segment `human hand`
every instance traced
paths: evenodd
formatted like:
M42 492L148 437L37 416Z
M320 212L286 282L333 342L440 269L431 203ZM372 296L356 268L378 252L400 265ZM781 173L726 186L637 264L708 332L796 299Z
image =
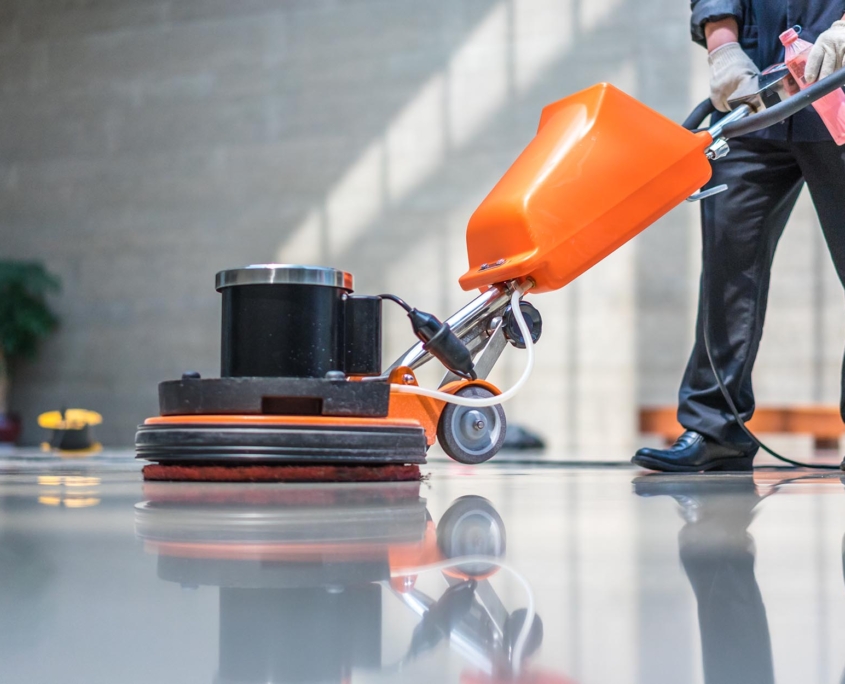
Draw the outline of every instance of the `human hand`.
M758 68L737 42L731 42L723 45L710 52L708 58L710 66L710 98L713 104L719 111L726 112L731 111L728 102L735 94L741 94L746 90L750 91L755 89L760 72Z
M812 83L828 76L843 66L843 56L845 56L845 21L839 19L827 30L820 35L809 53L805 69L805 79L807 83Z

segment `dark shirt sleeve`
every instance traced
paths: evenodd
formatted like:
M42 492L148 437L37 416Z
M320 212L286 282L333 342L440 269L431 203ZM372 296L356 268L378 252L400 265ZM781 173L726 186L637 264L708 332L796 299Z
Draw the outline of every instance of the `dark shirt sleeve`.
M739 23L742 13L742 0L691 0L691 33L693 41L705 46L704 24L730 17L735 17Z

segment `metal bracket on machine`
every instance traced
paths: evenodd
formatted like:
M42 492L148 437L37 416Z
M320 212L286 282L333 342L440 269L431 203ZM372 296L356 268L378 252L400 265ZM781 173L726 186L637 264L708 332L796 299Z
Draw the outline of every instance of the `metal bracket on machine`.
M504 333L504 320L498 316L493 319L495 323L494 330L488 339L486 344L478 355L474 360L474 369L478 379L487 379L494 366L503 351L507 345L507 339ZM462 378L451 372L447 372L440 383L440 387ZM483 340L480 336L475 340Z
M697 192L685 199L688 202L695 202L720 193L728 189L727 184L722 184L708 189Z
M521 284L514 281L493 285L447 320L446 322L466 347L474 359L474 369L478 379L486 379L507 344L507 338L505 334L505 315L511 300L512 293L518 289L523 295L535 285L530 278ZM412 369L416 369L433 358L431 354L425 350L423 343L419 342L409 349L398 359L379 378L365 378L365 380L377 380L386 378L397 367L406 366ZM462 378L450 372L444 378L440 386Z
M497 318L501 318L510 301L511 290L506 285L496 285L487 290L452 316L446 322L474 357L496 331L488 324ZM420 341L408 350L383 373L382 377L387 377L394 368L404 366L415 369L432 359Z

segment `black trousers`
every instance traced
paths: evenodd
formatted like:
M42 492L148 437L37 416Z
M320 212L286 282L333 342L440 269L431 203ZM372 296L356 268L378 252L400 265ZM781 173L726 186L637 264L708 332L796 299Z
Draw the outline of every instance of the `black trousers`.
M845 150L830 142L795 143L749 138L730 141L731 153L713 164L713 177L709 185L728 184L728 190L702 201L703 266L695 344L679 391L678 421L684 426L724 444L735 445L751 453L755 448L733 418L712 373L703 342L703 328L706 310L714 359L744 421L752 416L755 406L751 375L763 329L773 257L778 240L806 180L840 281L845 285ZM845 418L845 394L841 404ZM842 379L845 385L845 360Z

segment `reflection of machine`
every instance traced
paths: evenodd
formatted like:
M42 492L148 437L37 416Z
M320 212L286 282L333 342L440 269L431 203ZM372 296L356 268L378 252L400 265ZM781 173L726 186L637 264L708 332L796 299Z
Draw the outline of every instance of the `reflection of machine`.
M526 630L526 609L509 613L487 579L496 572L505 548L505 528L493 506L482 497L463 497L454 502L435 528L416 483L336 485L302 485L275 490L252 485L147 485L144 490L148 500L136 506L136 532L148 551L158 555L158 577L187 586L220 586L220 639L217 683L349 681L355 669L397 671L445 640L479 672L466 681L540 681L524 670L515 678L514 644L522 638L522 662L541 645L543 628L537 616ZM403 601L420 618L405 656L392 665L382 663L382 602L385 591ZM415 587L417 575L432 567L440 569L448 587L436 601ZM472 555L472 563L459 562Z
M38 500L39 504L47 506L62 506L66 508L77 509L96 506L100 503L99 488L102 479L97 476L71 475L50 475L39 475L36 480L39 487Z

